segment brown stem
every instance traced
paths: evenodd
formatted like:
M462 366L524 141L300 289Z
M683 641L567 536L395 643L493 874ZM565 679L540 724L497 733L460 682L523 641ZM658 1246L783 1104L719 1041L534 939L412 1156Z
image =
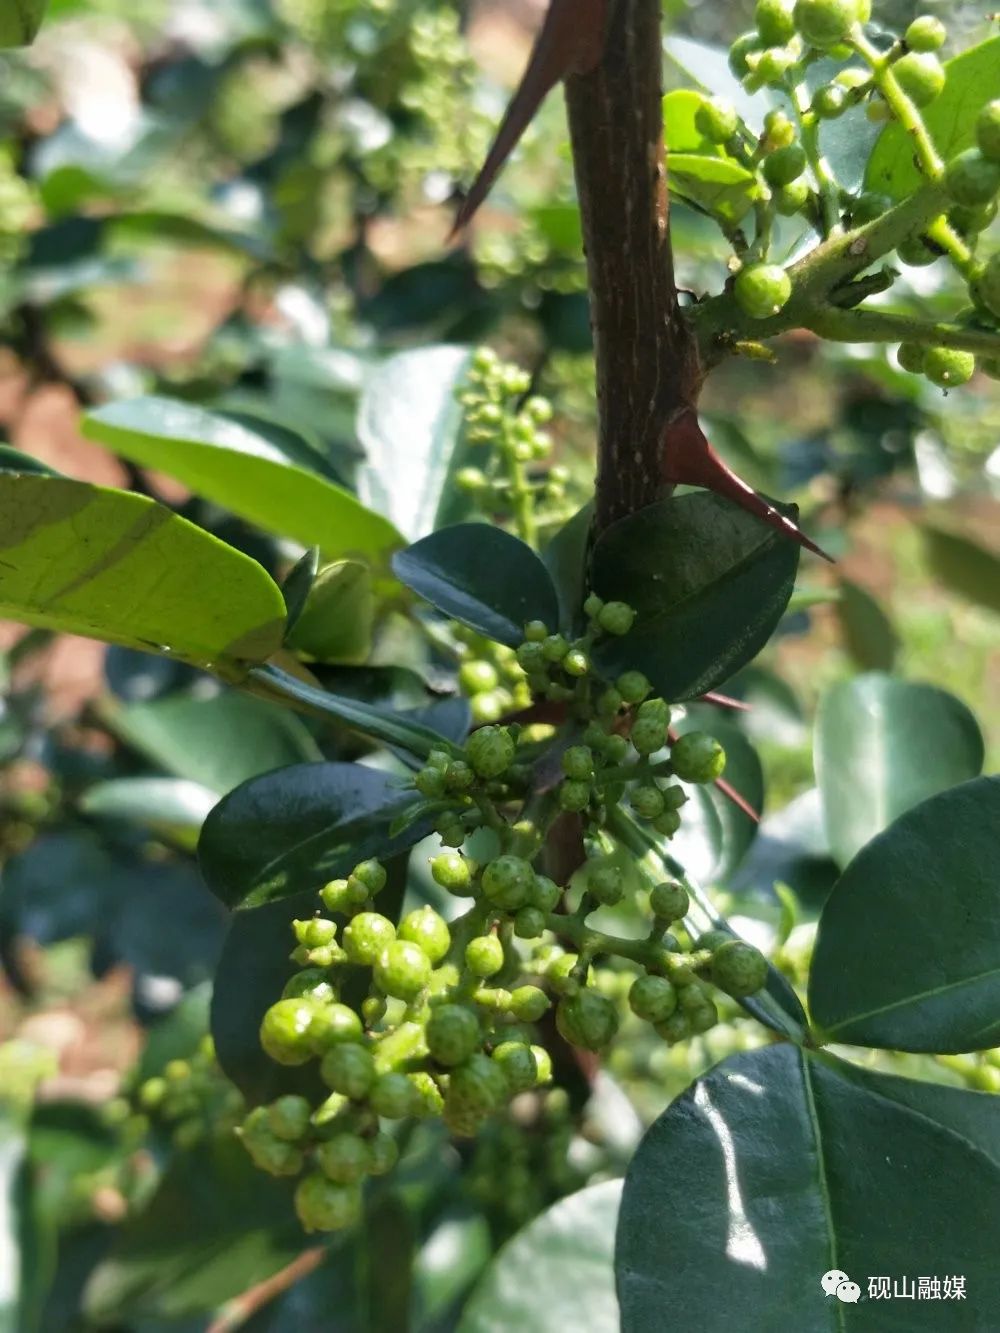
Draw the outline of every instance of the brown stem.
M261 1309L317 1269L327 1257L329 1252L327 1246L316 1246L305 1251L287 1266L226 1304L208 1328L207 1333L231 1333L245 1324Z
M572 75L566 81L566 95L588 266L599 406L599 433L595 520L598 531L660 498L665 491L662 449L665 428L678 414L693 407L700 379L696 346L679 307L671 246L662 121L660 0L618 0L611 8L603 57L590 72Z

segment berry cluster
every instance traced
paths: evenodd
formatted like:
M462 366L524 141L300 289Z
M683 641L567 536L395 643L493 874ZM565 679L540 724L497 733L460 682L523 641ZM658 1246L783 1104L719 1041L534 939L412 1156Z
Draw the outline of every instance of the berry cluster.
M146 1118L150 1128L157 1126L168 1132L175 1147L188 1150L206 1139L230 1134L239 1123L245 1108L241 1094L222 1074L216 1061L213 1040L207 1036L189 1059L176 1058L167 1062L161 1073L145 1080L139 1085L134 1099L141 1116Z
M469 697L473 721L478 725L496 722L502 717L528 708L532 701L531 691L513 649L488 639L472 630L456 623L452 629L460 659L458 683L462 693Z
M522 539L534 545L538 525L556 525L570 516L564 505L569 474L561 465L545 466L552 450L552 440L543 428L552 419L553 409L548 399L530 393L531 375L514 365L502 362L492 350L484 346L474 353L466 382L457 396L465 411L468 444L484 450L486 459L480 467L461 467L455 478L458 488L475 499L480 510L494 518L511 518Z
M473 1136L516 1096L537 1094L553 1075L543 1022L554 1003L556 1031L572 1046L598 1052L612 1042L626 1006L669 1044L705 1032L719 1020L711 987L739 999L763 986L768 966L759 951L723 932L699 938L681 925L690 908L687 888L675 879L655 883L637 861L636 872L648 885L649 934L642 940L616 938L589 926L591 912L620 903L628 889L610 819L626 794L637 821L650 823L654 838L671 838L680 826L686 783L713 782L726 759L714 737L698 731L679 736L670 730L671 709L639 671L624 672L611 686L595 675L588 652L601 635L626 635L636 618L631 606L590 596L586 602L587 630L574 644L540 624L528 624L514 664L535 694L566 701L574 719L566 728L483 725L456 751L434 750L413 779L420 811L435 810L442 850L429 861L434 883L466 905L451 925L429 905L409 912L397 924L375 905L387 874L376 860L321 888L316 916L294 922L296 972L260 1024L262 1049L280 1065L316 1063L330 1095L317 1107L297 1094L253 1110L242 1125L242 1140L258 1166L278 1175L303 1176L295 1192L299 1215L306 1229L334 1229L355 1219L363 1178L391 1168L396 1142L382 1122L439 1115L454 1135ZM587 861L569 885L559 885L536 865L553 821L571 811L580 821ZM605 984L610 964L630 970L628 994ZM490 851L477 861L465 845L473 832Z

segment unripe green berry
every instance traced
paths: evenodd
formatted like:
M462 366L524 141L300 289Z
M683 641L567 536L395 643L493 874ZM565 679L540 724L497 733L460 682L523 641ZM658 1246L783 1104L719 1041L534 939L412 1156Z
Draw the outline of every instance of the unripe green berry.
M414 786L419 793L429 800L440 798L445 793L446 779L445 774L442 770L429 766L425 766L416 773L413 778Z
M953 205L947 214L949 223L964 236L977 236L988 228L997 217L998 203L995 198L986 204L973 207Z
M691 1026L687 1014L678 1010L665 1020L655 1025L655 1031L663 1040L672 1045L688 1038L691 1034Z
M255 1165L260 1170L277 1177L288 1177L298 1175L304 1166L304 1157L302 1151L293 1145L273 1138L270 1142L259 1140L251 1142L244 1140L245 1145Z
M488 779L499 777L510 765L515 755L515 744L507 727L487 726L473 733L466 743L466 754L468 762L479 777Z
M310 1044L315 1054L322 1055L333 1046L342 1042L355 1042L362 1036L362 1025L358 1014L348 1006L340 1003L318 1006L311 1021L308 1034Z
M467 944L464 957L466 967L474 976L485 979L493 976L501 970L504 964L504 952L502 944L497 936L491 934L475 938Z
M281 998L292 999L299 998L312 1000L318 1003L329 1003L337 1000L337 993L324 968L312 967L294 973L285 985Z
M542 621L534 620L527 623L524 628L524 636L526 641L540 643L548 637L549 632L547 627Z
M584 988L574 995L563 997L559 1002L556 1013L556 1024L560 1033L570 1044L591 1050L600 1050L612 1040L618 1028L618 1015L613 1003L594 989Z
M879 219L887 210L891 206L891 202L883 195L872 192L865 192L851 202L849 210L851 225L856 226L866 225Z
M311 1107L305 1097L289 1094L279 1098L268 1107L268 1124L273 1134L279 1139L290 1142L296 1142L305 1136L309 1128Z
M474 660L463 663L459 671L459 685L464 692L470 695L477 695L495 689L499 683L499 678L495 669L491 663L481 660Z
M803 177L796 181L775 191L773 197L776 210L781 216L793 216L802 212L806 207L811 196L812 192L807 182Z
M759 950L741 940L730 940L713 950L709 973L712 982L721 990L737 999L744 998L755 993L765 985L768 971L765 957Z
M561 665L564 672L572 678L581 679L589 673L591 665L590 660L586 653L578 648L571 648L562 661Z
M374 964L374 981L386 995L403 1000L412 1000L427 986L431 973L431 961L420 946L406 940L395 940L384 947Z
M708 1031L718 1023L719 1015L716 1006L709 1000L687 1011L686 1016L692 1035L697 1035Z
M562 896L562 889L552 880L548 876L536 875L529 897L528 905L544 913L554 912Z
M591 593L587 597L584 602L583 607L584 614L591 620L595 620L598 616L604 604L603 600L595 594Z
M352 902L347 879L339 879L328 882L319 892L319 896L327 910L340 913L346 913L352 904Z
M790 299L792 288L791 280L785 270L778 265L765 263L756 263L743 268L737 276L734 285L734 294L737 302L744 312L755 319L763 319L778 313Z
M632 670L626 672L619 676L615 684L616 688L624 703L631 706L641 704L650 694L652 687L646 676L641 672Z
M896 355L897 362L902 370L914 374L922 374L927 349L918 344L904 343L899 346Z
M608 764L619 765L623 763L628 755L629 745L627 738L617 733L605 737L602 747L603 756Z
M485 1055L475 1054L464 1064L455 1069L451 1074L446 1099L446 1106L481 1116L490 1114L501 1107L508 1099L508 1085L502 1069Z
M744 85L751 89L756 86L781 87L790 69L796 64L797 58L795 51L788 46L771 46L756 54L748 55L748 63L751 68L751 75Z
M456 852L447 852L434 857L430 863L432 876L436 883L458 897L471 895L472 876L468 861Z
M352 963L368 966L373 965L385 947L395 939L396 931L391 921L381 914L370 912L363 912L354 917L344 930L342 944L348 958Z
M488 479L480 469L469 467L465 467L458 470L455 475L455 485L462 491L468 494L480 494L489 488Z
M688 913L690 906L689 895L683 885L675 881L665 881L654 886L650 893L650 909L656 917L668 922L680 920Z
M630 733L631 744L640 755L647 756L655 753L664 747L667 740L667 727L653 719L645 719L639 718L633 723Z
M263 1018L260 1030L260 1040L262 1048L271 1059L282 1065L294 1066L306 1063L313 1054L309 1039L309 1029L320 1008L315 1002L302 999L282 999L268 1009Z
M820 120L832 120L838 118L847 109L848 101L847 91L840 84L832 83L821 86L814 94L811 105L814 113Z
M514 918L514 932L517 937L523 939L533 939L542 935L546 927L546 915L533 906L528 905L519 909Z
M405 1074L391 1071L377 1075L369 1094L369 1103L375 1114L387 1119L402 1119L413 1113L415 1099L413 1087Z
M510 1094L515 1095L533 1088L537 1083L538 1071L537 1062L530 1046L510 1041L502 1043L493 1050L491 1058L500 1068L505 1078Z
M930 52L912 50L900 58L892 67L896 79L902 89L919 108L928 105L943 91L945 83L945 71L938 57Z
M757 0L755 11L755 20L760 39L767 46L786 43L795 35L794 10L794 0Z
M743 79L751 72L748 57L760 51L764 45L757 30L742 35L733 42L729 50L728 61L730 69L737 79Z
M901 241L897 248L897 253L901 261L908 266L917 267L923 267L935 262L940 256L941 252L931 246L925 238L919 235L914 235Z
M577 745L569 748L563 753L561 761L563 771L569 778L588 782L594 777L594 760L593 753L588 746Z
M638 977L631 987L628 998L631 1009L640 1019L652 1023L664 1022L677 1008L677 993L670 981L664 978L652 975Z
M580 981L573 975L579 962L578 954L572 953L567 953L555 956L545 968L545 975L552 990L559 995L574 995L580 990Z
M591 785L587 782L567 779L560 785L558 798L561 809L571 812L581 812L589 807L591 796Z
M520 645L517 651L517 661L524 671L530 675L540 672L544 673L547 669L547 663L542 644L532 641L526 641Z
M733 941L735 937L727 931L716 928L703 933L694 941L694 950L699 951L709 950L713 952L723 945Z
M976 122L975 131L978 148L983 157L991 161L1000 162L1000 99L989 102L980 112Z
M451 939L450 931L444 919L428 905L408 913L399 925L398 938L417 944L433 964L440 962L446 955L450 947Z
M924 374L932 383L945 388L958 386L970 380L975 370L975 358L973 354L955 349L940 347L934 347L927 350L924 362Z
M330 1180L341 1185L354 1185L362 1181L368 1172L370 1157L368 1145L360 1136L350 1133L341 1133L321 1144L316 1151L317 1162L324 1175Z
M647 819L654 819L663 812L665 805L663 794L657 786L653 784L634 787L630 794L630 801L633 808L640 817Z
M511 994L510 1005L510 1011L519 1022L538 1022L550 1006L550 1002L544 992L537 987L529 985L525 985L516 988Z
M292 924L294 934L298 943L310 949L323 947L332 943L337 933L337 926L335 922L318 917L302 920L294 920Z
M724 749L716 738L705 732L695 731L683 735L673 744L670 755L672 767L677 777L684 781L694 783L709 783L720 777L725 767L726 758Z
M931 52L939 50L945 43L947 35L944 24L938 18L925 14L913 20L906 29L903 40L912 52Z
M543 655L546 661L555 664L561 662L568 652L570 646L568 640L561 634L554 634L546 637L541 646Z
M959 154L948 163L945 179L946 188L951 198L957 203L968 206L989 203L1000 191L1000 163L984 156L978 148L970 148Z
M470 709L473 721L477 725L497 722L507 709L509 702L509 695L504 691L498 690L475 695L470 702Z
M793 143L796 137L796 128L794 123L785 111L779 108L773 108L766 113L763 124L762 146L765 152L773 152Z
M662 790L666 810L678 811L688 802L689 797L684 788L676 784L672 784Z
M633 626L636 614L635 610L625 602L613 601L604 604L597 618L598 626L607 633L617 636L622 636L627 634Z
M398 1146L392 1136L383 1132L378 1132L369 1142L369 1156L368 1173L373 1176L382 1176L388 1174L398 1162L399 1154Z
M503 855L489 862L483 871L482 880L483 892L488 901L508 911L515 911L527 903L534 878L534 873L529 862L522 858L510 855Z
M349 878L360 882L367 890L369 896L375 896L383 890L387 882L387 872L377 859L369 859L356 865Z
M317 1172L306 1175L297 1187L294 1198L296 1211L303 1228L308 1232L320 1232L341 1230L351 1226L360 1216L361 1196L356 1186L337 1185L327 1179L323 1174Z
M611 862L592 867L588 872L587 881L588 891L602 904L612 906L620 902L624 892L623 876L621 870Z
M441 1115L444 1105L444 1099L437 1084L429 1073L418 1071L407 1074L413 1093L413 1101L410 1114L418 1118L425 1119L435 1118Z
M481 1037L479 1021L475 1013L463 1005L453 1004L443 1004L433 1009L426 1028L426 1040L431 1055L438 1063L449 1067L462 1064L479 1048Z
M739 126L739 119L736 111L732 104L720 98L708 98L701 103L695 114L695 129L713 144L724 144L736 134Z
M837 45L843 41L857 22L866 22L871 7L860 0L797 0L794 10L794 20L797 31L808 44L821 49Z
M762 164L762 173L769 184L776 187L785 187L802 176L807 162L805 151L800 143L792 143L767 155Z
M464 845L467 835L466 829L460 821L456 819L447 823L443 823L436 830L443 846L454 849L458 849Z
M371 1053L358 1042L345 1042L334 1045L322 1058L320 1073L324 1083L334 1091L353 1100L361 1100L368 1094L375 1077L375 1064Z
M545 1048L533 1044L530 1049L535 1058L537 1071L536 1076L536 1086L540 1087L552 1082L553 1072L551 1057Z

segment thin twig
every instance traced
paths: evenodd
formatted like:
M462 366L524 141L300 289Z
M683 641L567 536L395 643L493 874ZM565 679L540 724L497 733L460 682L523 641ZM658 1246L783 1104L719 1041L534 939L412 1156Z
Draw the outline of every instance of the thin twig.
M305 1251L283 1269L225 1304L208 1329L206 1333L231 1333L245 1324L261 1309L318 1269L328 1256L329 1251L327 1246L317 1246Z

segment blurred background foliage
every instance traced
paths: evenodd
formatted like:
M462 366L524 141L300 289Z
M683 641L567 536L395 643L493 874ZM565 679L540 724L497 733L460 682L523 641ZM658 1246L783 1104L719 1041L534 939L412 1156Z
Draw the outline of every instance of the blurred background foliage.
M31 51L0 53L0 422L6 442L71 475L156 495L279 573L298 552L162 477L122 463L78 433L80 408L150 392L251 413L294 427L331 475L351 485L361 457L355 415L367 373L390 353L427 342L488 342L531 371L535 390L552 399L558 462L569 470L570 498L585 500L592 470L596 404L579 230L561 99L550 98L469 238L447 249L451 200L474 173L523 63L541 3L494 0L50 0L47 23ZM0 768L0 1061L7 1072L3 1131L16 1146L0 1166L11 1215L24 1281L0 1328L207 1329L232 1297L300 1254L301 1237L270 1222L262 1252L247 1246L254 1219L285 1214L226 1137L240 1108L204 1046L209 985L224 931L223 912L201 887L192 853L200 821L215 800L250 775L304 759L352 755L352 746L165 660L3 626ZM973 708L986 738L988 772L1000 753L1000 396L984 376L951 395L899 370L886 348L821 346L809 335L784 339L775 366L733 360L712 377L703 407L714 441L751 483L802 505L805 525L840 561L830 572L811 565L776 641L730 688L754 707L725 724L759 750L766 801L763 831L725 888L735 918L801 981L814 916L835 873L814 789L812 731L819 696L864 671L935 683ZM541 1125L501 1124L459 1154L429 1131L410 1145L403 1195L375 1198L363 1241L346 1242L288 1293L230 1328L318 1330L334 1305L342 1328L386 1329L455 1327L455 1310L500 1241L571 1188L620 1173L645 1123L718 1056L766 1038L735 1013L730 1024L680 1050L654 1046L643 1025L627 1023L605 1072L551 1098ZM728 79L718 50L751 22L752 5L669 0L668 81ZM678 203L673 217L680 283L696 293L722 285L726 247L709 222ZM905 1072L997 1090L1000 1073L986 1057L896 1060ZM908 268L893 294L926 313L955 306L949 268ZM984 34L988 5L933 3L958 47ZM218 1181L190 1248L165 1242L184 1233L198 1182ZM372 1248L412 1259L401 1290L371 1271ZM425 701L404 672L378 685L397 707ZM917 7L892 0L876 16L904 25ZM155 1107L140 1091L154 1077L177 1084ZM919 699L898 723L897 741L924 716Z

